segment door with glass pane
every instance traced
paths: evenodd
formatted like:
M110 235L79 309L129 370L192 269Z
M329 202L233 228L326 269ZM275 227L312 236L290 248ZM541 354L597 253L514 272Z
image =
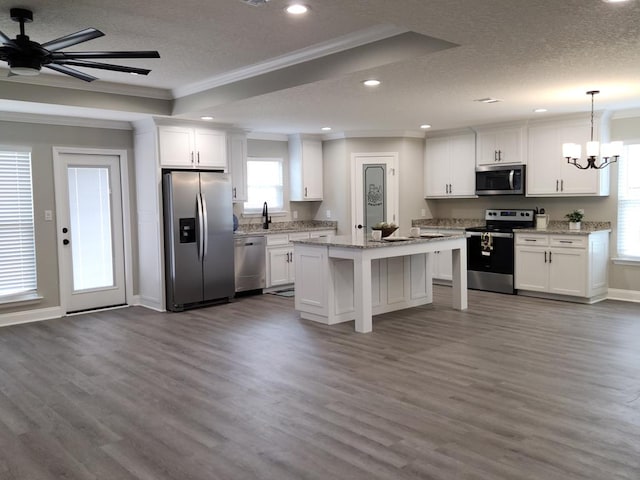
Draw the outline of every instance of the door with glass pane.
M398 195L396 170L397 158L397 153L387 153L365 154L353 154L352 212L354 223L354 235L356 239L362 239L371 234L371 228L377 223L384 222L398 224L399 220L397 208L398 204Z
M126 303L125 282L123 224L122 217L122 202L119 163L121 158L116 155L97 155L82 153L60 153L56 158L55 174L57 225L59 246L61 303L67 313L120 305Z

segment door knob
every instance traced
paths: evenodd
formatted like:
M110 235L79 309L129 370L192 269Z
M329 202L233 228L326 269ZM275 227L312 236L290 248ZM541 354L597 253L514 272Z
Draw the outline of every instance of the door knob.
M68 245L70 242L68 239L63 239L63 245Z
M355 226L357 227L355 228L362 229L363 227L363 225L359 224Z
M63 227L62 229L62 233L68 233L68 229L67 227Z

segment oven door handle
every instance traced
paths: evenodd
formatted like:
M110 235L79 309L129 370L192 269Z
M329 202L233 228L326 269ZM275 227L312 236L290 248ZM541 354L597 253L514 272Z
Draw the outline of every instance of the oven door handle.
M488 234L495 238L513 238L513 233L497 232L483 231L485 232L470 232L466 232L467 237L471 237L482 236Z

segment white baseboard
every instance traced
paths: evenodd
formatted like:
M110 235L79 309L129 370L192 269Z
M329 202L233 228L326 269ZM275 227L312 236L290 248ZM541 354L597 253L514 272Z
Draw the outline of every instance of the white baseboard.
M54 307L21 311L12 313L0 314L0 326L6 326L33 322L53 319L62 317L64 313L61 307Z
M632 302L640 303L640 291L633 290L613 289L609 289L608 292L607 299L612 300L616 300Z

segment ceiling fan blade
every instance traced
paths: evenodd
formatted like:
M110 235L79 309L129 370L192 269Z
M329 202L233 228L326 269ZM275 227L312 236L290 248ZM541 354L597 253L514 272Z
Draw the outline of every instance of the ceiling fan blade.
M94 28L88 28L78 32L64 36L59 38L42 44L42 47L50 51L55 51L100 37L104 35L104 33Z
M45 64L44 67L66 74L85 81L90 82L95 80L98 78L91 75L79 71L63 65L51 64Z
M147 69L102 63L85 60L62 59L60 60L54 60L54 63L60 65L69 65L92 68L137 74L142 75L148 75L152 70Z
M3 43L8 43L12 40L10 38L5 35L1 30L0 33L0 43L5 44Z
M160 58L158 51L88 51L86 52L52 52L51 57L54 61L62 59L102 59L125 58Z

